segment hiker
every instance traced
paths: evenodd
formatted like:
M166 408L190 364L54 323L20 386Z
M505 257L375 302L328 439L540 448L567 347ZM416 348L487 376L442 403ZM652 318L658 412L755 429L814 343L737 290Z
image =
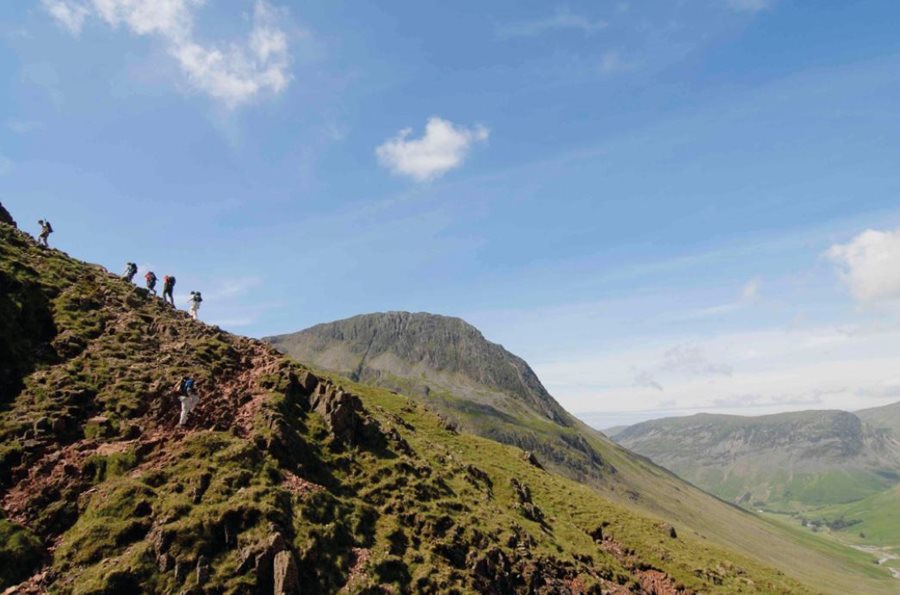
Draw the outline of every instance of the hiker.
M198 310L202 301L201 293L198 291L190 291L191 296L189 300L190 304L190 312L191 316L194 320L198 320Z
M38 238L38 243L44 247L48 247L48 238L50 234L54 231L49 221L43 220L39 220L38 222L41 227L41 231Z
M196 389L194 380L188 376L182 378L176 388L176 392L181 403L181 413L178 425L184 426L190 413L197 404L199 400Z
M138 271L136 263L131 262L127 262L125 271L122 278L129 282L132 282L135 275Z
M176 280L174 276L165 275L164 279L163 292L163 298L165 303L170 303L174 307L175 305L173 293Z
M148 271L145 275L146 287L155 297L157 294L155 287L157 281L157 278L154 272Z

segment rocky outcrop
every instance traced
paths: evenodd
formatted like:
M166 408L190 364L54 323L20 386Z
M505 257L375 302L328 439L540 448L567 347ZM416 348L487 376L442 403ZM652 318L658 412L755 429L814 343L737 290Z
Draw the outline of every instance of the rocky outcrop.
M295 595L300 592L300 585L297 567L292 552L284 550L275 555L273 565L274 584L273 591L273 595Z
M546 524L543 512L532 500L531 492L528 486L520 482L516 479L512 478L509 483L513 489L516 499L518 508L523 517L543 525Z
M4 206L0 202L0 223L4 223L13 227L18 227L15 221L11 215Z

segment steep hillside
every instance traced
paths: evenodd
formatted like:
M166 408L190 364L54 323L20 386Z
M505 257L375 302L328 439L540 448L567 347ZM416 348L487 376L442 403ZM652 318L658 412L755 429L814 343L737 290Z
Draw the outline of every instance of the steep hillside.
M892 404L874 408L866 409L855 412L858 417L872 427L887 429L891 431L896 439L900 440L900 401Z
M591 487L595 492L628 508L688 527L692 533L765 562L824 591L843 592L858 590L863 583L870 592L892 592L896 586L883 580L889 575L873 566L871 557L774 524L712 497L644 459L619 446L560 409L555 421L533 403L555 403L544 389L522 396L521 384L495 382L502 370L521 369L521 360L485 340L478 331L459 320L434 315L389 313L363 316L319 326L302 332L266 339L305 363L416 396L416 401L459 425L464 430L529 450L537 462ZM496 374L483 371L487 361ZM495 360L487 355L487 351L500 354ZM471 356L477 360L473 365L464 361Z
M259 593L404 592L577 593L806 592L801 584L751 559L713 545L683 527L636 514L589 489L534 466L519 449L457 432L412 398L312 373L258 341L233 336L193 320L104 270L37 247L29 237L0 222L0 330L3 374L0 408L0 586L19 584L16 593ZM184 428L177 428L178 404L170 387L185 373L197 378L202 400ZM872 576L873 593L883 584ZM869 584L862 575L853 584Z
M755 417L700 414L692 416L657 420L636 424L617 433L614 438L621 444L648 457L695 484L725 499L755 507L790 509L800 506L833 504L850 502L884 490L900 482L900 444L888 432L870 427L853 414L840 411L805 411Z

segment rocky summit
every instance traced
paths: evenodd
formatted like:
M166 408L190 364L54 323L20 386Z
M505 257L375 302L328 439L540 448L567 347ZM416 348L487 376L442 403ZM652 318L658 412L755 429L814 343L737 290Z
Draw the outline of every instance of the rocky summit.
M388 312L363 315L315 326L300 332L265 338L273 346L296 359L368 384L373 384L406 394L426 397L430 407L446 418L453 425L482 436L519 447L536 454L536 460L575 479L598 482L615 470L586 439L577 421L552 397L526 362L497 344L488 341L479 330L461 319L425 313Z
M99 267L81 262L59 251L39 248L30 237L0 222L0 364L3 369L0 420L0 585L11 593L593 593L806 592L804 585L752 558L712 544L689 529L639 514L534 464L521 449L459 432L413 398L306 369L260 341L234 336L197 321ZM177 427L179 404L174 387L183 374L196 379L201 400L184 427Z

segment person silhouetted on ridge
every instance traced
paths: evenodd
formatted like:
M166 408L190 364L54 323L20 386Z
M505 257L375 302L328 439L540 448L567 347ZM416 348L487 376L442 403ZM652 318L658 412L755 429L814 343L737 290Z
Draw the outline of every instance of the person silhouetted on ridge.
M174 276L167 275L164 277L163 292L163 296L164 302L171 304L174 308L175 305L173 292L176 281Z
M146 287L154 296L157 295L155 288L157 280L155 273L149 270L145 275Z
M188 416L193 409L197 404L199 400L194 380L188 376L184 376L180 381L176 387L176 392L181 404L181 413L178 424L180 426L185 425Z
M122 278L129 282L132 282L135 275L138 271L137 263L129 262L126 265L125 271Z
M198 312L200 305L203 300L200 291L190 291L191 296L189 300L190 306L190 314L193 319L198 320Z
M38 237L38 243L44 247L48 247L48 238L50 234L54 231L49 221L45 220L39 220L38 222L41 227L41 231Z

